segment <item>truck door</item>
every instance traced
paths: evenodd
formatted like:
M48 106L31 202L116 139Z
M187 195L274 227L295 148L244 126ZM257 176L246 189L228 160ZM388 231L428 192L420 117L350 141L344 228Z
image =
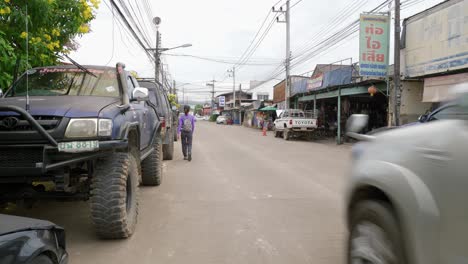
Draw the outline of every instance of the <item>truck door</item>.
M131 76L127 76L127 82L129 97L131 100L131 110L126 113L130 115L130 119L133 122L138 122L140 130L140 150L146 148L149 144L152 134L150 131L152 126L149 119L149 112L147 106L145 102L132 101L133 97L133 90L138 86L136 81Z

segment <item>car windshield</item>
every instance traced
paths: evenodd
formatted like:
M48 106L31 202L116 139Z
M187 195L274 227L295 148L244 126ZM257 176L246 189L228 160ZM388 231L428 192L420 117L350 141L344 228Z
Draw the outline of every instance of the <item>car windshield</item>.
M120 95L116 74L115 70L102 70L90 69L91 74L76 68L44 68L30 70L19 79L6 94L6 97L17 97L26 96L27 92L31 96L90 96L119 97Z

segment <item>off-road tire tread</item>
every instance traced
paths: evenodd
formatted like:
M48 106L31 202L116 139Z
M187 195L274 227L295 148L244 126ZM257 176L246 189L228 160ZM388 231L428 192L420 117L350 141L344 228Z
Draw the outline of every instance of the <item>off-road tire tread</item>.
M91 217L95 227L98 236L105 239L117 239L130 237L134 231L136 226L138 211L138 186L135 190L134 197L136 204L134 219L129 222L127 219L126 200L127 191L126 193L127 177L131 177L132 174L137 176L133 180L134 184L138 184L138 168L137 164L131 167L131 158L136 164L137 160L128 153L115 152L111 157L98 161L95 175L92 180L90 205L91 211Z
M163 159L166 160L173 160L174 154L174 142L173 140L169 140L169 143L165 145L163 145Z
M161 137L160 135L157 135L153 143L154 150L146 159L142 161L142 184L148 186L159 186L162 181L163 170L162 166L163 160L163 147Z

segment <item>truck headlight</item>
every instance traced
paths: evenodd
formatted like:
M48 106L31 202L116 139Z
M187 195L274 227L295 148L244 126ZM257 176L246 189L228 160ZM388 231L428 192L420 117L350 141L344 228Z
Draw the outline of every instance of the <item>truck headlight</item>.
M98 120L96 119L71 119L68 125L65 133L65 137L68 138L87 138L96 137L97 135Z
M101 137L108 137L112 135L113 122L109 119L99 119L98 134Z
M91 138L99 136L103 137L107 137L112 135L112 129L113 125L112 120L106 119L83 119L71 119L67 127L65 134L65 138Z

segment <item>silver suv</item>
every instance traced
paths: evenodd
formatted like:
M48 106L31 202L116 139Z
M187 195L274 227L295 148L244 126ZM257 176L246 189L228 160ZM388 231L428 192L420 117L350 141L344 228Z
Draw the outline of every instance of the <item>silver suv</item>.
M348 136L361 140L353 149L353 163L349 185L347 191L347 217L349 230L348 249L348 263L417 263L426 264L435 263L468 263L468 120L446 120L397 129L374 136L356 134L366 123L366 116L360 115L349 118L347 126Z

